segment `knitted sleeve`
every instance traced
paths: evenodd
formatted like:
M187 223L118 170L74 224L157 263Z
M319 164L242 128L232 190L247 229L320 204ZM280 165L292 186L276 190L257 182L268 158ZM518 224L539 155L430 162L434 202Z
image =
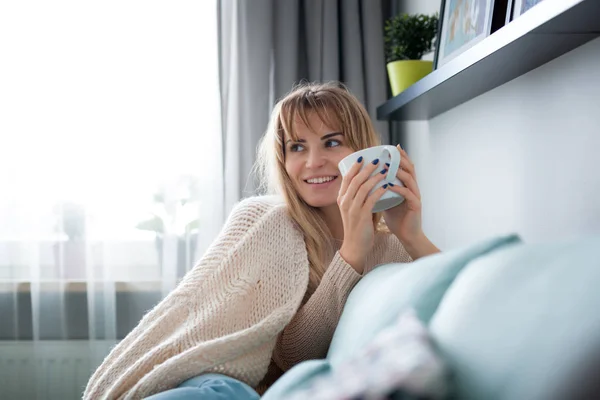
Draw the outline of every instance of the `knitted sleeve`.
M349 293L360 279L378 265L390 263L407 263L413 261L401 243L392 233L378 233L372 253L362 275L359 274L336 253L317 288L305 305L301 307L290 323L279 336L277 344L273 354L273 359L280 368L285 371L302 361L313 359L321 359L326 357L329 346Z
M344 261L337 251L325 273L319 285L309 299L298 311L294 317L279 336L276 347L273 353L273 358L275 362L282 370L286 371L301 361L312 359L321 359L325 357L348 295L361 277L352 267Z
M138 325L108 355L89 380L83 399L139 399L174 387L185 380L206 372L224 373L255 387L266 373L279 334L293 317L301 303L308 280L308 270L303 238L288 219L284 208L276 206L263 199L252 199L243 202L232 212L220 234L199 262L170 294L145 315Z

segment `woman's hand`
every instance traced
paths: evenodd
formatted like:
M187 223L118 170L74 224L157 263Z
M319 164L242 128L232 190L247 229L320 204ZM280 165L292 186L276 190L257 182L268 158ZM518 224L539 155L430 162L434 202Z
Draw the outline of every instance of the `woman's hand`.
M387 185L379 188L369 195L372 189L386 177L387 167L372 177L369 176L379 167L379 160L375 160L364 167L362 171L363 160L361 156L343 178L337 201L343 222L344 240L339 252L341 257L359 273L362 274L366 257L371 250L374 244L375 228L374 230L372 209L376 203L386 191Z
M421 216L421 194L417 182L414 164L412 162L405 151L398 145L397 147L401 154L401 161L396 177L406 186L392 185L389 190L401 195L405 198L404 202L397 206L388 210L384 211L384 217L387 225L391 232L398 237L401 242L409 242L413 241L422 233Z
M407 153L398 145L398 148L401 153L401 160L400 167L396 175L399 180L403 182L405 186L391 185L388 189L404 197L405 201L399 205L384 212L384 218L387 225L390 230L402 243L413 259L416 259L425 255L431 254L439 251L428 239L423 232L421 212L422 208L421 195L417 181L415 168Z

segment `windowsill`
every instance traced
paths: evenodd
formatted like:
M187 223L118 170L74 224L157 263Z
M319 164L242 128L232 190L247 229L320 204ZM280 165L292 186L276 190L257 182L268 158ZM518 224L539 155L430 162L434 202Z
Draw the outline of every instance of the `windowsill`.
M143 292L156 292L161 290L163 284L159 281L140 281L130 282L98 281L91 282L93 288L97 290L105 285L114 285L114 292L136 293ZM84 293L90 290L87 282L76 280L43 280L39 282L41 291L54 292ZM0 284L0 293L16 293L31 293L33 283L21 281L2 281Z

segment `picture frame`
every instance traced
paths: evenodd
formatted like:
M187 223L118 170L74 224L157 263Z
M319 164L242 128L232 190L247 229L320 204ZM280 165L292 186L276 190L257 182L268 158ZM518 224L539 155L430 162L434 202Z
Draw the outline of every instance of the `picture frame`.
M516 19L517 18L524 13L536 5L542 2L544 0L513 0L514 3L512 7L512 20Z
M514 0L509 0L507 6L508 7L507 10L506 14L505 23L506 24L510 23L512 19L512 16L514 4Z
M492 31L492 21L494 14L494 0L442 0L438 28L438 36L436 40L436 47L434 57L434 69L439 68L490 35Z

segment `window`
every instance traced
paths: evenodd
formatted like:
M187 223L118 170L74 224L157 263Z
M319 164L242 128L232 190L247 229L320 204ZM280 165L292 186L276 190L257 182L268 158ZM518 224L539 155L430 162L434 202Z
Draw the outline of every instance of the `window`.
M165 2L117 0L94 2L61 0L29 2L4 2L0 14L0 256L0 296L12 293L14 322L8 329L13 333L25 319L35 318L48 300L68 320L78 310L92 309L76 305L93 302L92 307L115 310L115 297L133 287L130 283L152 284L152 303L165 294L164 282L182 276L198 256L198 232L208 224L222 223L212 197L220 184L221 146L218 74L217 8L215 0ZM79 292L101 287L96 282L108 282L108 308L89 293L79 296ZM140 319L137 310L127 324ZM33 312L15 312L24 307ZM152 305L144 303L145 311Z

